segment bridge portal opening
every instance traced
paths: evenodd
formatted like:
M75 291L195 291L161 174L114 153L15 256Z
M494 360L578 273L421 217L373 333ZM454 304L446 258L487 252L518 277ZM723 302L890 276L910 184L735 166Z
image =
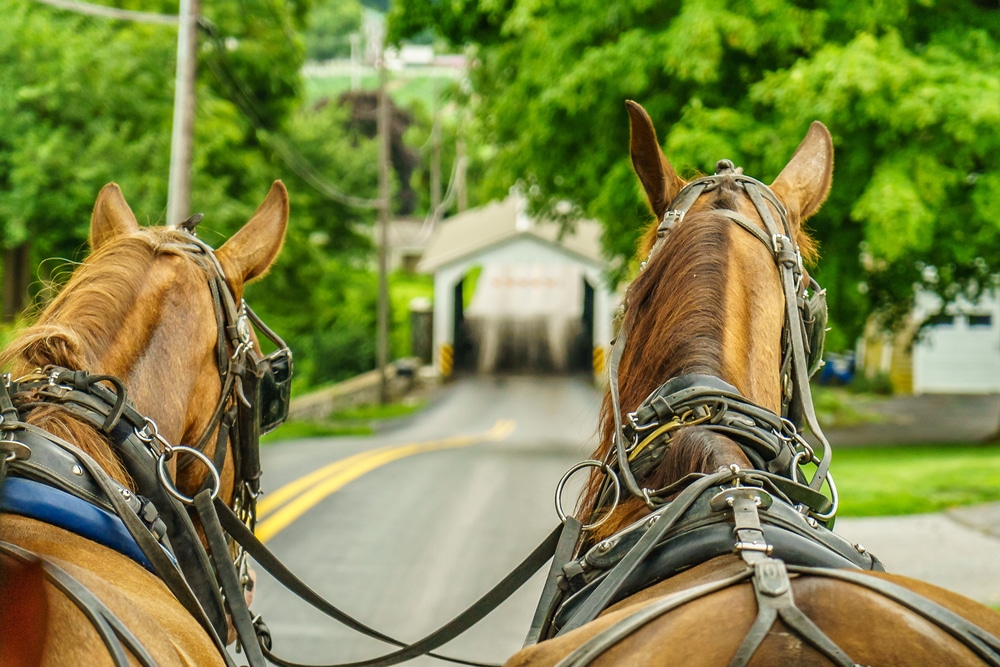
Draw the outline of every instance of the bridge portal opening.
M470 351L475 353L475 370L481 373L557 373L589 371L591 367L594 313L594 289L583 277L578 266L567 264L497 264L484 266L471 299L463 312L463 327Z
M453 372L475 372L478 367L478 341L474 331L470 330L470 324L466 317L466 308L470 303L474 294L482 268L474 265L453 287L453 329L452 333L453 347Z

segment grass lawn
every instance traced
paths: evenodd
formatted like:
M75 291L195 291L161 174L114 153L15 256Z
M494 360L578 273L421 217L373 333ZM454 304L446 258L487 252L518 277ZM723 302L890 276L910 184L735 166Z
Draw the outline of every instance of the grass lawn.
M1000 501L1000 445L951 445L943 444L937 446L887 447L834 449L832 468L840 496L839 516L873 516L911 514L939 511L951 507L995 501Z
M309 421L289 421L272 433L262 437L262 444L280 441L309 438L343 436L362 436L375 434L377 423L409 415L424 407L423 401L403 401L382 406L378 405L360 406L331 414L327 419L319 422Z

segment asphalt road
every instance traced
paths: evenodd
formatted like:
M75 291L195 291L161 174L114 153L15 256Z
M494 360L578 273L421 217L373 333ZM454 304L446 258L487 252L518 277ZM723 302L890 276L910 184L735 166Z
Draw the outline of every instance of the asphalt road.
M287 565L318 592L361 621L405 641L413 641L442 625L494 585L540 542L557 523L552 494L562 473L592 450L600 396L585 377L473 378L459 381L440 394L434 404L394 430L374 437L287 441L263 449L264 489L272 492L311 473L337 488L292 522L271 523L279 510L264 515L259 526L268 534L268 544ZM275 652L288 660L317 664L358 660L382 654L391 648L340 627L291 596L265 575L260 573L253 610L262 615L272 631ZM542 583L542 574L474 629L443 649L442 653L500 663L521 647ZM344 480L365 469L363 453L386 447L417 453L384 463L338 487L337 474ZM320 473L328 464L360 455L358 468ZM394 448L424 442L425 451ZM429 659L417 659L407 664L442 664Z

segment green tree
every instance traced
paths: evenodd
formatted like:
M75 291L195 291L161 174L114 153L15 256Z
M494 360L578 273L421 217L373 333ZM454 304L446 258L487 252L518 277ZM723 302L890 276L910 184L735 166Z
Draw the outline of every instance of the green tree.
M317 3L309 15L308 26L305 32L306 54L310 60L323 60L346 57L351 54L350 35L361 30L363 13L361 4L355 0L324 0Z
M202 6L205 21L200 35L191 209L207 214L197 233L216 246L250 216L272 180L284 179L292 196L292 218L283 254L268 280L248 289L248 300L294 347L300 381L310 386L372 367L374 328L374 287L370 273L372 211L339 202L329 192L338 188L349 199L373 198L376 193L375 142L348 129L348 111L331 104L303 108L300 103L300 69L305 55L300 31L308 7L304 1L276 4L267 0L215 0ZM25 0L10 0L0 25L0 160L0 243L6 249L3 276L10 276L14 250L20 252L31 271L45 258L79 259L85 254L89 217L97 191L108 181L117 181L142 222L161 223L165 207L172 115L176 28L79 15ZM36 277L35 290L67 268L67 261L46 260ZM175 1L122 3L130 8L174 13Z
M995 159L1000 141L999 10L974 0L921 1L889 0L872 5L836 0L805 3L778 0L750 3L725 0L621 0L457 0L447 3L400 0L391 12L390 36L395 40L431 27L454 43L469 46L473 57L475 133L486 154L483 197L500 196L515 182L526 184L537 208L551 210L555 202L568 199L606 224L605 246L618 278L628 275L637 231L649 219L627 157L628 127L623 100L636 99L652 114L670 159L689 175L710 170L716 159L728 157L765 181L774 178L814 118L825 122L834 136L837 153L833 195L812 224L823 254L815 277L829 289L834 331L829 339L832 349L850 347L872 308L894 316L909 310L916 282L947 296L983 288L1000 272L1000 230L991 212L1000 208L1000 172Z

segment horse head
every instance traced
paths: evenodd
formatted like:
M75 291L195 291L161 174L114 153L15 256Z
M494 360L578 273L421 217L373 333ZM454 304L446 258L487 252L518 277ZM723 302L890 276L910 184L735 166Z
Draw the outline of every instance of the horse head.
M237 396L221 396L232 367L221 360L220 345L229 359L237 352L224 328L238 325L219 318L227 301L240 308L245 284L265 273L281 249L288 219L288 196L283 184L276 182L252 218L214 253L185 227L141 227L117 185L109 184L101 190L93 210L89 239L92 252L34 324L5 353L16 377L51 365L120 379L133 407L152 422L163 441L177 445L203 445L208 458L214 456L217 444L214 433L220 425L212 421L220 402L235 402ZM65 411L50 407L27 418L75 441L121 483L132 486L133 482L107 441L87 435L90 428L66 419ZM182 462L176 485L181 494L193 495L204 481L206 469ZM221 493L230 500L237 484L233 452L227 451L221 471ZM174 473L178 460L169 462Z
M610 463L620 438L621 427L660 392L685 390L697 378L781 416L788 403L786 296L779 267L793 261L799 294L810 282L801 262L815 257L815 246L802 225L824 202L831 186L833 154L831 137L823 125L815 121L789 162L769 187L747 176L729 160L719 160L715 175L684 181L661 151L652 121L640 104L627 102L631 123L630 151L632 162L655 219L640 241L641 270L626 292L610 388L601 410L601 441L593 459ZM668 487L689 473L712 472L723 466L753 467L758 462L723 432L697 426L697 419L689 418L659 438L662 447L636 484L647 490ZM639 495L623 502L592 537L610 534L648 512L648 500ZM581 516L593 520L605 488L606 470L595 468L581 501ZM633 457L640 438L627 445Z

